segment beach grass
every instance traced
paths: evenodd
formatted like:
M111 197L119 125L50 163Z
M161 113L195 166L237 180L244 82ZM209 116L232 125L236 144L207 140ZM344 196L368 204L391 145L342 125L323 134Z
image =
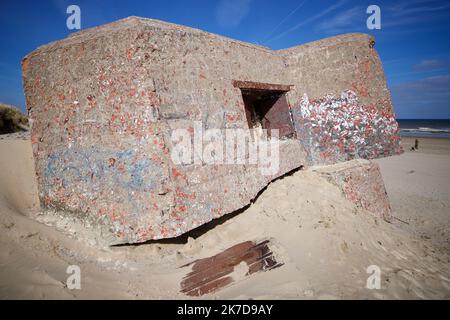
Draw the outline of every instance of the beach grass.
M4 134L11 133L28 130L28 118L17 108L6 104L0 103L0 134Z

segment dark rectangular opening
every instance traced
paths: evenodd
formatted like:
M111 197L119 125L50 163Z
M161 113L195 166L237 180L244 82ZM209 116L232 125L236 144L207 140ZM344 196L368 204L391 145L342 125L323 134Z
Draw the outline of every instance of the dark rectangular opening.
M270 138L273 129L278 129L280 138L295 138L295 132L289 107L286 97L286 91L258 89L245 88L241 88L242 95L245 107L246 116L249 128L255 128L260 127L267 130L268 135Z

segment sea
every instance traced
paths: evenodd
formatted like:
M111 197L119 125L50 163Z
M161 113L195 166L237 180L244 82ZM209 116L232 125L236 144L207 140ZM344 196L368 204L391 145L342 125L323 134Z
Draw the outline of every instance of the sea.
M450 119L397 119L400 129L400 135L407 137L437 138L450 138Z

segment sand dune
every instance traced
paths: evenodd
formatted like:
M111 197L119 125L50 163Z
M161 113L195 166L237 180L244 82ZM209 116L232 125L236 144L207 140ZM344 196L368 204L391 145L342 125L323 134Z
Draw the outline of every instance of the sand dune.
M59 299L82 298L92 299L107 298L188 298L180 292L180 282L188 270L178 267L194 260L216 254L240 242L251 240L271 239L271 248L278 260L285 264L280 268L239 278L237 282L203 298L254 298L321 299L450 298L450 254L449 250L450 202L448 196L450 176L450 154L447 139L440 142L421 140L421 150L390 158L379 160L395 218L391 224L376 218L346 200L339 189L310 170L300 171L272 183L249 208L214 226L205 227L193 233L197 238L157 241L139 245L99 248L83 227L67 219L60 220L57 213L44 213L38 208L37 189L34 180L31 148L29 140L5 139L0 142L0 298L55 298ZM81 290L69 290L66 286L66 267L73 264L81 267ZM367 269L372 264L381 269L381 289L366 289ZM441 146L432 152L434 142Z

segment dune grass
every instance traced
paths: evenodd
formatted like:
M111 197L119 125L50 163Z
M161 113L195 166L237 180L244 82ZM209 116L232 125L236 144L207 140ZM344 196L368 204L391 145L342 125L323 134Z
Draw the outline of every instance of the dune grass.
M8 105L0 103L0 134L4 134L11 133L28 130L28 117L21 113L21 112L18 108Z

